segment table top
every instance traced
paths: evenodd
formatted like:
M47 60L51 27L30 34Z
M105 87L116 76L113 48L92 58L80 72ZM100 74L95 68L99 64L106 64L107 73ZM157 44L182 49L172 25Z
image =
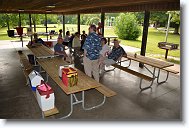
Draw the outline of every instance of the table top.
M32 52L37 58L39 57L43 57L47 56L45 57L54 56L54 52L49 48L43 45L39 45L33 46L26 45Z
M136 58L134 55L134 53L127 53L127 56L122 56L132 60L143 63L144 64L145 64L149 65L153 67L162 69L167 67L174 66L174 64L172 63L167 62L163 61L148 57L142 56L137 54Z
M42 67L48 74L60 87L66 94L71 94L87 90L101 86L102 85L90 77L85 74L81 71L77 69L78 75L78 82L77 86L70 87L66 87L63 83L59 76L58 72L59 70L59 66L68 65L68 63L63 60L64 59L57 57L52 58L38 59L37 60L38 62Z

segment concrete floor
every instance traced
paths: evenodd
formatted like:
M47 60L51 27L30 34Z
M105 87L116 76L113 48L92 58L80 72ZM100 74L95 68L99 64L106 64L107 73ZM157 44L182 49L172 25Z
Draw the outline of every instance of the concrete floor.
M104 105L91 111L87 111L83 110L80 104L74 106L73 114L66 120L181 120L182 118L181 97L180 76L171 74L167 82L161 85L157 86L156 81L154 83L151 90L149 89L142 92L141 93L138 85L139 81L139 78L125 72L116 69L115 71L105 73L101 78L100 81L102 83L116 92L117 92L117 95L113 97L107 99ZM21 48L21 42L1 41L0 44L0 111L0 118L5 119L41 119L41 112L36 100L29 86L25 86L26 82L25 77L20 66L19 58L17 54L17 50L25 50L25 53L29 53L26 47ZM56 107L59 109L60 113L53 116L47 118L49 119L56 119L67 114L70 110L70 106L69 103L70 97L63 93L63 91L57 86L53 80L49 79L49 84L53 87L55 94L55 99ZM86 98L86 106L94 105L100 103L103 97L100 93L93 89L86 92L85 96ZM130 67L143 72L147 72L143 69L138 68L138 63L134 62ZM162 73L162 78L165 78L165 73ZM79 96L81 94L76 94ZM144 83L148 84L147 82Z

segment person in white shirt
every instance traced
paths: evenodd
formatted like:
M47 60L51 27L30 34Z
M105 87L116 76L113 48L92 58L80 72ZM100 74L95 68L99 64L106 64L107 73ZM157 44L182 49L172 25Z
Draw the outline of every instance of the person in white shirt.
M80 36L79 32L76 32L72 42L72 47L75 49L80 49L81 45Z
M107 39L105 38L101 38L102 51L101 49L100 53L100 57L99 61L100 73L102 69L103 70L106 70L102 68L104 68L104 65L102 64L107 55L111 52L111 48L109 47L107 43Z

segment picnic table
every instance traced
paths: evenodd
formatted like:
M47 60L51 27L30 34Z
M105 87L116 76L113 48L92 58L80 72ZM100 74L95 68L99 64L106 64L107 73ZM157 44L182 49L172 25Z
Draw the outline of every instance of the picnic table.
M42 67L46 73L47 83L49 75L52 79L60 88L65 94L70 95L70 111L67 115L62 117L61 119L69 117L72 114L73 110L73 105L81 103L84 110L90 110L101 106L105 103L106 99L106 97L110 97L116 95L116 93L90 77L85 74L81 71L77 69L78 77L78 82L77 86L70 87L66 87L63 83L58 73L59 69L59 66L69 65L70 64L62 59L63 58L57 57L52 55L53 51L44 46L39 46L32 48L29 46L27 46L33 53L37 58L36 60L38 63L40 67L40 71ZM95 89L101 93L102 95L103 93L103 100L100 104L87 108L85 106L85 91L89 90L91 89ZM79 101L75 94L76 93L81 93L82 97Z
M113 39L118 37L117 36L106 36L108 37L104 37L108 39L107 41L109 46L110 44L110 40L112 37Z
M32 52L35 56L36 58L45 57L51 57L55 56L53 51L49 48L41 44L35 44L37 45L29 46L31 45L26 45Z
M166 82L168 78L169 74L169 72L176 73L174 74L178 73L178 72L170 70L169 67L171 67L175 65L172 63L167 62L160 60L144 56L138 55L133 54L135 53L127 53L127 56L124 55L123 57L125 57L129 59L130 60L136 61L140 63L144 64L144 68L146 68L149 73L150 71L150 73L154 79L157 78L157 83L160 84ZM162 70L168 71L167 72L167 76L165 81L163 81L159 82L160 72ZM153 71L152 71L145 65L148 65L152 67L153 69ZM156 75L156 69L158 69L158 75ZM130 62L131 64L131 61ZM129 65L130 67L130 64Z

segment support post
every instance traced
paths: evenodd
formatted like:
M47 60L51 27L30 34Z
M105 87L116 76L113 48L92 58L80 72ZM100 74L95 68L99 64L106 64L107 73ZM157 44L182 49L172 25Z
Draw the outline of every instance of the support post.
M21 17L19 12L19 22L18 26L21 27ZM23 46L23 38L21 34L20 36L20 40L22 43L22 48Z
M35 13L33 19L34 29L34 33L36 33L36 15Z
M65 15L62 15L62 19L63 29L63 37L65 37Z
M10 30L9 21L9 17L7 13L6 15L6 19L8 30Z
M148 31L149 21L150 15L150 11L145 11L144 19L143 30L142 42L141 46L141 50L140 55L145 56L146 48L147 41ZM143 68L143 64L141 63L139 63L139 67Z
M47 14L45 14L45 24L46 28L47 40L48 42L48 33L47 35L48 31L47 28L48 30L47 23Z
M104 29L105 21L104 23L105 19L105 13L103 12L101 12L101 23L102 27L101 25L102 29L102 35L104 38Z
M19 21L18 26L21 27L21 17L19 12Z
M32 25L31 14L29 14L29 17L30 27L32 31ZM32 41L32 35L30 37L31 39L31 43Z
M80 35L80 14L78 14L78 31Z

